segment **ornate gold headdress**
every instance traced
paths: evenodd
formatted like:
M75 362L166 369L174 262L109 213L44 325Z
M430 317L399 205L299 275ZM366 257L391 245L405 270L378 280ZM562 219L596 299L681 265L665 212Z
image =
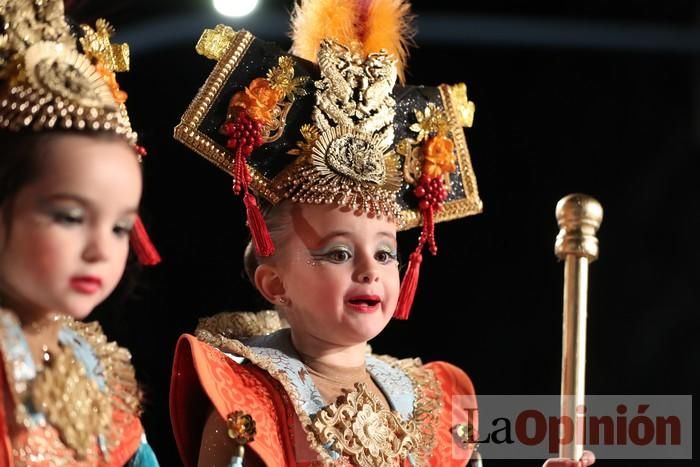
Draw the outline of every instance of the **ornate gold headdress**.
M128 45L110 45L109 38L113 31L106 21L99 19L95 30L87 26L81 26L85 35L80 41L83 49L81 53L65 19L62 0L0 0L0 15L5 21L5 30L0 37L0 77L4 81L0 106L0 127L14 131L26 128L37 130L59 128L81 130L85 129L114 131L135 144L137 136L131 127L124 104L127 96L117 85L113 72L128 70Z
M396 84L397 77L401 77L410 35L409 6L405 0L301 0L294 11L292 56L244 31L236 32L224 25L204 32L197 46L198 53L217 60L217 64L175 130L175 137L234 177L234 192L244 195L250 229L258 255L267 256L275 251L250 189L274 205L287 198L295 202L337 204L377 216L393 218L401 230L423 225L418 247L411 257L401 292L396 317L406 318L413 299L424 245L435 255L434 223L478 213L482 208L462 127L471 125L475 105L467 99L465 85L430 87Z
M127 94L120 89L114 73L129 69L129 47L125 44L113 44L109 41L114 29L103 19L98 20L94 29L86 25L81 26L82 37L78 40L73 36L64 15L63 0L0 0L0 19L3 23L0 32L0 130L13 131L29 130L40 131L59 129L84 131L109 131L124 137L134 148L139 158L145 154L145 150L136 144L137 135L132 129L125 105ZM158 255L138 217L132 235L132 245L143 264L155 264L160 260Z

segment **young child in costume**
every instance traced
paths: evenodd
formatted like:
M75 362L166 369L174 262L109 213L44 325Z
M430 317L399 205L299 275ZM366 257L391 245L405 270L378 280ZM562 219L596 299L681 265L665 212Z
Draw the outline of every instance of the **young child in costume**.
M409 10L406 2L398 0L350 1L304 0L294 12L292 52L288 53L247 33L220 26L203 34L196 50L218 63L175 130L175 137L233 176L233 191L244 199L252 241L246 252L246 269L259 292L281 312L223 314L202 321L195 336L184 335L177 346L171 388L171 418L181 457L186 466L242 465L464 465L473 458L478 420L462 408L477 408L472 383L465 373L449 363L402 360L372 354L366 343L380 333L392 318L407 319L415 291L425 245L435 255L434 223L481 212L481 205L462 127L471 125L474 107L467 98L465 86L416 87L403 85ZM400 286L396 231L420 226L422 231ZM454 396L463 396L453 412Z
M128 351L107 340L97 323L86 324L79 322L114 290L124 271L131 242L141 263L154 264L159 260L137 215L142 188L140 157L145 153L137 144L124 105L126 95L118 86L113 72L128 70L128 46L110 44L111 25L99 19L94 29L86 24L76 30L80 37L75 37L65 18L62 0L0 0L0 17L4 22L0 40L0 325L0 466L158 466L157 460L146 441L140 421L140 394Z

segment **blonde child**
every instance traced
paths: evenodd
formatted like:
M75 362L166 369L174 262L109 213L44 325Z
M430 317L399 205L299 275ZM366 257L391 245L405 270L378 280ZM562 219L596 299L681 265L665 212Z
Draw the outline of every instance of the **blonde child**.
M408 319L425 247L434 255L437 251L433 224L481 212L481 205L462 127L471 125L474 107L467 98L465 86L416 87L403 85L403 64L409 32L408 3L396 0L360 2L309 0L300 2L294 13L292 50L290 55L244 31L235 32L222 26L204 33L196 49L218 63L174 132L177 138L233 176L233 191L243 198L252 239L244 259L252 283L279 312L229 313L202 320L195 336L183 335L176 350L171 389L171 417L182 460L187 466L250 465L464 465L471 459L480 463L475 447L479 419L467 416L477 407L472 383L463 371L450 364L373 355L367 345L393 318ZM421 235L400 283L396 231L421 226Z

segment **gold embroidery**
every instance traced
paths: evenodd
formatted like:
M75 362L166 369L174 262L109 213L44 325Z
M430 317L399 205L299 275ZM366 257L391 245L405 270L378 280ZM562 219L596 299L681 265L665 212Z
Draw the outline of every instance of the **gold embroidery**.
M433 372L423 367L419 359L408 359L400 360L387 356L378 356L379 359L403 371L413 383L415 398L413 415L403 430L407 433L415 433L414 440L421 440L411 444L415 459L415 465L419 467L429 465L429 459L435 444L435 431L442 408L442 392ZM258 367L266 371L281 384L289 396L301 425L306 433L309 444L318 453L322 465L348 465L347 459L332 460L313 428L314 422L303 408L303 403L285 371L281 369L268 357L257 355L241 342L199 327L195 334L198 339L223 352L232 353L248 359ZM363 423L374 423L368 414L362 416Z
M385 355L377 357L389 364L402 370L412 381L415 393L414 408L412 419L420 433L420 442L416 447L415 456L415 466L425 466L430 465L429 460L436 443L435 430L438 424L442 408L442 391L436 377L432 371L423 367L420 359L398 359Z
M246 338L256 336L268 335L280 329L288 327L287 321L280 317L279 313L274 310L264 310L257 312L227 312L219 313L213 316L200 319L196 331L205 330L213 334L220 334L229 338Z
M97 465L103 457L107 461L110 451L118 446L122 439L124 427L129 426L133 417L138 416L140 404L140 392L136 382L128 351L107 340L98 323L83 323L64 316L60 318L63 325L75 332L87 341L91 352L99 361L104 371L105 387L103 392L87 374L85 369L68 347L54 357L51 367L25 382L21 380L31 376L19 353L9 351L21 345L6 328L0 325L0 353L5 365L5 374L14 404L15 419L24 439L12 452L17 466L30 465L49 460L52 465ZM48 424L36 424L24 404L31 401L35 409L45 414ZM0 309L0 316L11 327L19 325L14 314ZM119 410L123 416L117 424L112 416L115 410ZM95 439L99 434L103 434L106 445ZM94 412L86 415L91 408ZM70 426L69 420L76 422Z
M112 396L112 401L117 409L138 418L141 413L141 406L142 392L138 385L135 374L135 370L131 362L131 353L125 348L121 347L115 342L109 342L98 322L85 323L65 317L65 325L86 339L92 350L103 366L106 385Z
M49 360L43 370L38 373L31 386L31 400L34 407L45 414L50 424L56 427L63 442L76 452L78 458L83 459L96 442L95 435L107 433L112 417L112 408L108 396L100 390L96 382L88 376L83 366L75 357L70 348L64 348Z
M50 426L35 427L26 433L25 442L20 442L19 447L13 448L14 467L28 467L40 465L49 465L53 467L93 467L100 465L101 455L96 443L92 445L83 460L77 460L74 453L61 441L57 430Z
M333 449L350 458L355 466L399 466L401 461L420 444L419 432L413 420L406 423L401 422L398 413L384 409L376 396L366 390L366 384L356 383L354 391L342 396L334 403L326 407L312 417L313 422L311 428L322 444L331 444Z

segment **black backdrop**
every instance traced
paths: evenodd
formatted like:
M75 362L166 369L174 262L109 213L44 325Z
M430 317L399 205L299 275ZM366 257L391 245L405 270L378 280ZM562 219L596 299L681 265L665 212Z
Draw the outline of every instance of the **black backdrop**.
M408 82L434 84L465 81L477 106L475 125L467 134L484 208L483 215L436 226L440 255L426 259L411 320L392 324L372 344L375 351L401 357L419 356L425 361L445 359L468 371L480 394L558 394L559 388L563 268L552 253L557 229L553 210L558 199L569 192L585 192L597 198L606 210L600 234L601 256L590 268L587 388L589 394L694 394L697 388L698 355L698 234L700 130L699 65L697 49L685 52L477 43L465 47L423 43L410 58ZM119 80L130 95L129 106L133 121L150 153L145 163L144 218L165 260L159 267L141 272L137 287L125 303L115 296L95 313L111 336L130 349L147 397L144 421L149 438L164 466L179 465L169 425L167 399L171 362L177 336L194 329L198 318L225 310L260 309L263 305L242 275L242 253L247 237L241 204L231 193L229 177L173 140L172 130L214 63L194 54L194 38L133 56L132 71ZM627 16L597 2L587 13L651 21L656 18L649 1L641 11L631 6ZM693 2L677 2L676 9L666 4L661 20L667 25L687 24ZM577 15L568 11L550 10L543 3L529 10L516 8L515 13ZM656 461L599 461L599 465L662 465ZM413 247L417 232L399 234L404 253ZM535 461L490 461L487 465L540 465ZM127 25L137 6L132 4L119 13ZM663 465L692 465L685 462L663 461Z

